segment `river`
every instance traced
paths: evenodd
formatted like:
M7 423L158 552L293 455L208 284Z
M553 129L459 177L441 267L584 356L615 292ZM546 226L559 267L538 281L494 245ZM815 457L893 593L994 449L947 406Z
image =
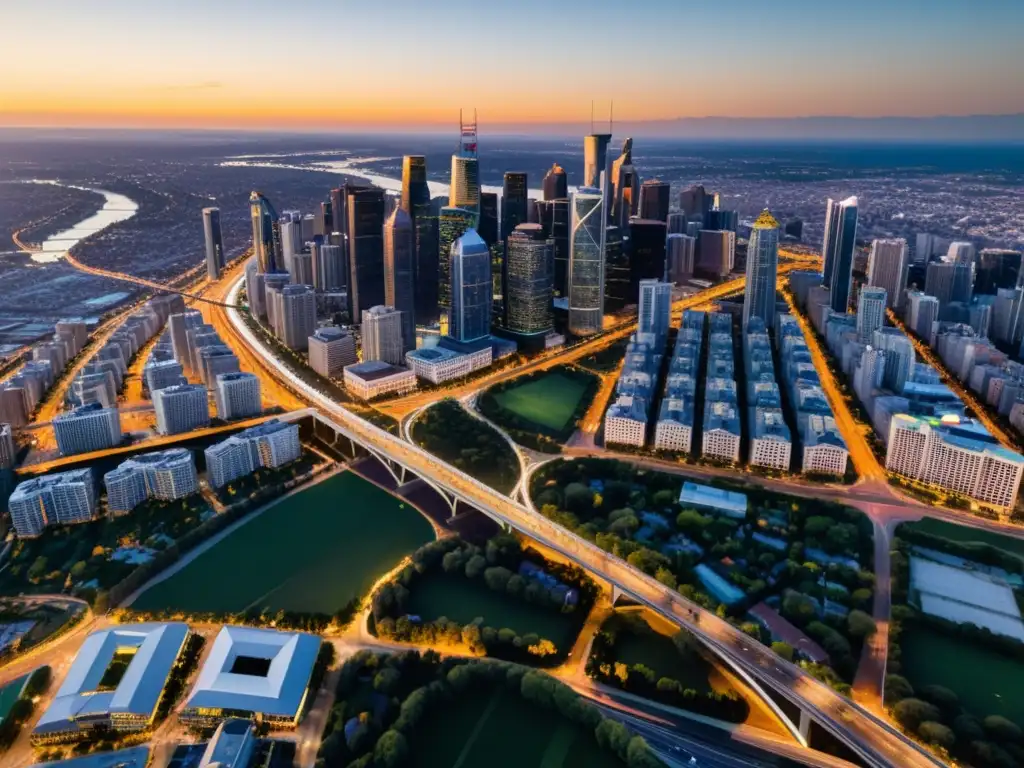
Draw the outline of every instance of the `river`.
M50 236L42 244L42 251L32 252L31 257L33 261L40 263L49 263L56 262L81 241L112 225L130 219L138 212L138 204L127 196L105 190L72 185L50 180L29 180L24 183L48 184L91 192L103 196L105 200L103 206L95 213L71 227Z

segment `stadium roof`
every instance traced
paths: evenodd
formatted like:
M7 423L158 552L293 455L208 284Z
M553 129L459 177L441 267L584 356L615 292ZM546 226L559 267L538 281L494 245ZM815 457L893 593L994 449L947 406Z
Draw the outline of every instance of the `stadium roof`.
M320 638L310 634L235 626L224 626L217 636L186 703L187 709L223 709L293 718L298 714L321 644ZM237 671L236 664L241 659L269 661L264 674L248 674Z

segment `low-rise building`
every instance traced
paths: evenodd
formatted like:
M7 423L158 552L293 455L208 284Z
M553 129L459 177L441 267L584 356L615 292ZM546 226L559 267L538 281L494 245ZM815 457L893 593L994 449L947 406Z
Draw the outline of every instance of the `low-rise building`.
M809 414L806 419L803 438L802 472L807 473L814 473L838 475L845 475L849 453L844 441L833 417L816 414Z
M11 495L8 503L13 525L19 537L28 538L40 535L46 527L53 525L66 525L90 521L94 518L96 510L96 493L91 469L85 468L31 478L20 483Z
M327 378L333 379L341 376L344 368L357 362L356 347L355 340L352 334L336 327L324 327L316 330L308 340L308 358L310 367L318 374Z
M209 483L212 487L219 488L239 477L247 475L260 468L277 468L299 458L302 452L298 425L273 419L242 431L208 448L204 452Z
M735 519L741 519L746 517L748 505L748 500L745 494L687 481L683 483L678 502L681 507L689 507L706 508Z
M740 421L734 404L722 401L705 403L701 453L703 457L727 461L735 463L739 461L741 437Z
M691 452L694 414L693 401L684 397L672 398L666 397L662 402L655 431L654 449L686 453Z
M642 447L645 443L647 424L647 403L640 395L621 394L607 410L604 419L604 439L606 445L615 444Z
M406 394L417 389L416 374L411 370L380 361L370 361L348 366L343 370L343 378L346 389L356 397L366 400L393 393Z
M422 378L434 384L438 384L467 376L474 372L490 365L493 360L493 349L489 337L473 342L462 343L446 338L441 338L436 346L424 347L407 352L405 356L406 364L418 378Z
M749 461L751 465L772 468L789 471L792 445L790 434L780 409L757 409L752 427Z

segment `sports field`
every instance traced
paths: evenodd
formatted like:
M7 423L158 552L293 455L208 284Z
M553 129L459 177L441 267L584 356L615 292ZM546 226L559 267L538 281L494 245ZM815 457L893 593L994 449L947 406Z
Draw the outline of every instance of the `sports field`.
M425 575L410 588L411 593L407 605L407 613L418 615L428 622L444 616L465 625L482 616L485 625L498 629L508 628L520 635L534 633L553 642L561 652L568 653L578 633L578 622L575 614L564 614L526 602L520 598L502 594L488 588L482 579L469 579L460 575L435 571Z
M470 695L432 713L422 721L410 740L411 765L417 768L474 768L481 765L490 768L522 768L527 765L542 768L622 768L622 763L614 756L600 749L593 735L583 728L551 712L525 703L516 692L499 689L493 693Z
M29 675L25 675L12 681L0 689L0 724L4 720L19 697Z
M903 524L911 529L962 543L985 544L1019 556L1024 557L1024 539L1001 535L991 531L968 527L932 518L925 518L919 521Z
M956 693L964 707L976 717L983 718L989 715L1001 715L1016 723L1024 723L1024 663L938 632L907 624L900 638L902 673L916 690L929 684L943 686Z
M282 500L217 543L171 577L147 590L130 606L140 610L178 609L190 612L237 612L253 607L310 612L334 613L352 599L366 594L375 580L416 548L433 539L432 526L417 510L353 473L344 472Z
M552 430L562 430L572 416L587 387L585 382L569 378L557 372L553 372L517 387L512 387L496 395L495 398L501 406L525 419Z

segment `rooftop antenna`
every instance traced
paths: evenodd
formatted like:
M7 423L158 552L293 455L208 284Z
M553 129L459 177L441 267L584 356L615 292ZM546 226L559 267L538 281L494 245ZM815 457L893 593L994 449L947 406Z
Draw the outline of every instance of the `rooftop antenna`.
M613 110L614 102L612 101L610 102L609 119L609 133L614 134L613 125Z
M590 122L591 124L591 134L594 135L594 102L592 99L591 106L591 118Z

